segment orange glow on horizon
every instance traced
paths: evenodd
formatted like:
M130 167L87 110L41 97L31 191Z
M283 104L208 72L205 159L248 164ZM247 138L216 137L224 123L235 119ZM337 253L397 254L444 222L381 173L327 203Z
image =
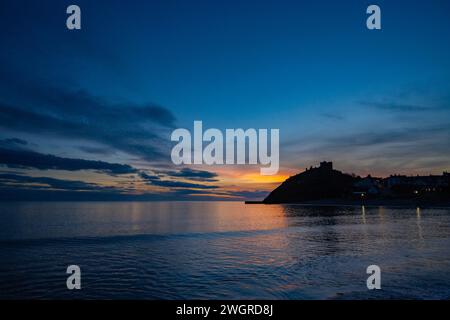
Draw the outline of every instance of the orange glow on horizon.
M269 175L265 176L258 173L247 173L249 174L244 174L239 177L238 179L243 183L259 183L257 184L264 183L281 183L286 180L289 176L287 175L282 174L274 175Z

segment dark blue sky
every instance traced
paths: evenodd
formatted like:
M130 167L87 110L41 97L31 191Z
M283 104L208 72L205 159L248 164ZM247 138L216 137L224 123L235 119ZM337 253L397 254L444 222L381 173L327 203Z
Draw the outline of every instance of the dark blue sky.
M125 164L148 170L166 168L170 157L168 136L173 127L192 127L193 120L203 120L205 127L228 128L280 128L282 173L289 174L325 159L334 160L338 168L359 174L420 173L438 173L450 167L450 1L238 1L1 1L0 6L0 106L0 139L10 147L13 138L26 143L26 150L63 157ZM199 168L216 173L222 185L234 185L253 168ZM70 31L65 28L66 6L77 3L82 9L82 31ZM382 31L371 31L366 28L366 9L369 4L378 4L382 11ZM93 176L83 171L71 177L66 172L36 169L26 173L83 180Z

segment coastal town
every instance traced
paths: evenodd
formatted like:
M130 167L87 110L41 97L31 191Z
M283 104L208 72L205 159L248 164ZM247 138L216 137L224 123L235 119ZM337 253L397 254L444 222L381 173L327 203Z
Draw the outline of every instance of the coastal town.
M381 178L371 176L361 177L352 174L346 174L334 169L332 162L322 161L318 167L312 167L299 174L289 178L273 191L264 199L263 203L296 203L314 201L334 200L340 202L345 201L352 203L363 201L382 201L386 203L399 202L410 204L422 203L427 204L441 204L450 203L450 173L445 171L440 175L413 176L399 175L390 175L389 177Z

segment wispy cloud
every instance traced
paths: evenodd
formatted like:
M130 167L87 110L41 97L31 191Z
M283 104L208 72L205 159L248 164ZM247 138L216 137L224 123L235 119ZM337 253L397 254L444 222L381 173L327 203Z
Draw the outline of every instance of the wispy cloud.
M27 150L17 150L0 148L0 163L11 168L32 168L42 170L65 170L70 171L89 170L93 170L109 174L125 174L136 173L138 170L129 165L125 164L110 163L102 161L97 161L81 159L59 157L54 155L44 154Z
M188 180L207 182L213 182L217 181L218 174L210 171L202 170L196 170L188 168L182 168L181 170L177 171L155 171L156 173L171 177L187 179Z
M344 120L345 118L343 115L326 112L326 113L319 114L322 116L322 117L333 120L340 121Z
M172 180L165 180L161 179L161 177L157 175L150 175L144 172L140 172L140 176L147 184L161 187L172 188L178 188L201 189L216 189L219 187L215 185L207 185L203 184Z
M364 101L360 103L361 105L371 107L375 109L384 111L401 112L430 112L442 110L444 108L441 106L428 106L413 104L405 104L394 102L376 102Z
M107 99L96 96L85 90L61 86L53 86L43 81L23 80L10 71L7 76L0 76L0 81L2 96L0 100L0 128L15 132L30 133L42 136L58 137L64 139L88 141L99 144L103 149L107 147L113 150L118 150L149 161L153 161L168 158L166 150L168 143L166 138L168 130L174 127L176 119L174 115L169 109L152 103L140 104L114 99Z
M38 189L52 189L74 191L109 191L107 192L116 191L117 193L117 190L111 187L99 186L101 185L74 180L69 180L59 179L47 177L37 177L15 174L0 173L0 186L19 187L23 188Z
M25 140L17 138L9 138L5 139L1 139L0 142L0 147L5 147L9 148L9 147L13 148L26 146L28 144Z

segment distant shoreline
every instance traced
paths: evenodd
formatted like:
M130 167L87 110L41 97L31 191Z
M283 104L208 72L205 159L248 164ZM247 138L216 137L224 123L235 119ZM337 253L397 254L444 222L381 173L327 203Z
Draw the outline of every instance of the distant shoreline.
M344 206L359 207L363 206L368 207L392 207L415 208L450 208L450 202L444 202L442 203L438 202L434 203L428 202L417 202L415 203L410 200L404 200L400 199L394 200L367 200L363 202L356 200L348 200L330 199L328 200L321 200L313 201L297 202L275 203L266 203L262 201L244 201L245 204L283 205L291 205L314 206Z

